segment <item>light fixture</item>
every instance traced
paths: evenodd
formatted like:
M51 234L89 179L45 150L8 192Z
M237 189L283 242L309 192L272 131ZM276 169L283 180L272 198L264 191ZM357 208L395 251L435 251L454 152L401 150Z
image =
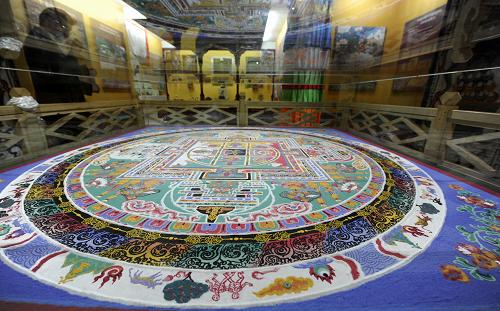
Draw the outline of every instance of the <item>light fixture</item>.
M175 49L175 46L166 41L162 40L161 45L162 43L162 49Z
M272 41L272 40L274 36L273 35L277 30L280 20L278 11L270 10L268 14L266 25L263 38L263 41Z
M130 20L147 19L147 17L137 10L128 4L121 0L116 0L116 2L122 5L124 9L124 13L125 19Z
M275 5L269 10L264 33L263 38L263 43L267 42L271 43L276 41L279 34L281 30L287 19L288 13L288 9L286 5Z

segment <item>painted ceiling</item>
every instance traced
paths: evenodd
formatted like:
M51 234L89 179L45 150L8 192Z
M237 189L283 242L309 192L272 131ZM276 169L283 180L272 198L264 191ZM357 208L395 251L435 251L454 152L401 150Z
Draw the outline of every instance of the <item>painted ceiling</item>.
M148 18L144 20L136 20L141 24L165 40L175 44L182 34L186 35L186 29L198 29L191 34L197 37L197 41L210 41L214 44L230 45L239 41L238 45L261 46L269 11L273 8L287 6L289 11L288 18L304 20L310 23L316 20L323 20L328 11L331 0L123 0ZM294 22L295 28L303 28L303 26Z
M150 22L157 23L173 27L184 27L182 28L196 27L205 32L242 33L262 33L265 28L267 17L271 4L271 0L240 0L236 1L232 0L124 0L130 5L145 15Z

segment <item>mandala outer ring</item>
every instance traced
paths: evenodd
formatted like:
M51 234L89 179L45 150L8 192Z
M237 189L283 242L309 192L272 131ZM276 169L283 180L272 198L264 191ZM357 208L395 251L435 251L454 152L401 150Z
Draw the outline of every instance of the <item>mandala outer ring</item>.
M27 274L33 278L68 291L99 299L138 305L146 305L166 307L170 306L181 307L246 307L256 305L265 305L288 301L307 299L343 290L349 289L394 270L409 262L426 249L437 235L443 224L445 213L445 205L442 192L435 182L424 172L414 165L392 154L388 154L411 170L413 178L420 180L416 195L417 201L413 206L412 213L416 208L417 203L427 203L426 199L420 198L426 191L433 191L444 203L438 207L438 212L428 229L433 235L429 237L421 237L410 239L423 246L419 251L406 247L399 246L398 250L406 255L406 260L397 260L378 271L372 273L364 271L365 265L356 261L356 265L360 270L361 276L355 280L345 278L346 267L335 260L331 263L338 273L335 284L331 285L313 279L313 287L301 294L288 294L284 296L268 296L257 301L251 293L260 290L272 283L272 278L289 275L298 275L311 278L305 271L294 267L290 264L280 266L279 275L268 274L264 280L250 279L250 270L255 272L260 269L236 269L244 274L247 279L253 283L253 288L243 292L243 297L239 300L227 299L223 305L214 304L210 299L212 292L206 293L200 298L185 304L177 304L173 302L161 300L161 289L155 288L155 300L147 302L124 296L123 286L128 288L133 286L124 280L125 276L113 286L103 287L99 294L89 293L87 289L82 289L77 285L84 284L88 288L94 275L83 275L78 277L78 282L67 285L54 284L61 275L61 270L56 277L51 273L60 269L64 255L54 258L37 271L36 275L28 271L37 267L25 267L15 262L15 258L9 251L22 247L12 248L2 244L2 258L7 264L17 270ZM374 241L370 241L338 254L352 259L357 252L376 247ZM15 190L23 187L22 175L2 192L2 199L7 194L15 193ZM196 280L209 279L212 272L208 273L204 271L193 271ZM412 224L416 221L416 213L409 214L399 223ZM37 171L51 164L49 159L47 162L38 166L25 175L30 176L38 173ZM11 216L18 215L20 205L19 203L12 207L15 214L8 214ZM385 152L378 148L359 143L356 144L380 152ZM140 287L134 286L134 293L140 297L143 293ZM155 268L145 267L144 271L150 272L157 271ZM395 230L378 236L382 239ZM180 269L169 269L174 273ZM102 257L102 262L110 262ZM382 243L384 247L389 248L387 244ZM146 290L147 296L152 293ZM304 263L309 263L315 260L310 260ZM27 245L33 244L30 240ZM288 131L293 134L298 132ZM74 153L86 148L81 148ZM134 265L129 265L135 269Z
M328 237L322 232L317 230L315 224L304 228L290 229L275 233L279 236L270 240L262 241L257 241L258 236L252 235L247 235L250 241L255 240L258 244L228 244L228 247L223 246L215 251L223 256L228 256L223 253L245 252L247 254L241 254L249 261L231 265L231 260L228 267L227 261L224 266L214 266L210 263L203 261L196 257L190 257L191 251L198 252L206 258L208 253L210 256L216 246L209 246L206 244L218 244L227 240L229 242L240 239L240 237L208 236L203 239L199 238L194 239L195 244L203 243L196 249L197 245L191 246L192 242L183 243L183 239L193 241L192 236L185 236L181 237L164 234L160 236L155 233L151 233L136 228L126 233L133 232L132 238L137 238L142 240L136 243L131 243L129 249L118 246L118 249L111 248L103 252L95 253L100 256L122 261L128 261L135 257L133 253L129 253L133 248L134 250L148 248L154 245L154 249L150 251L151 255L155 249L160 251L167 251L167 255L179 253L179 257L171 256L166 258L166 262L157 261L155 262L151 261L149 264L158 266L170 266L182 268L199 269L230 269L250 267L255 265L259 266L276 265L288 263L289 260L298 261L317 258L326 253L332 254L336 251L345 249L334 249L321 245L328 242ZM371 239L378 233L385 232L390 226L394 225L401 220L409 209L409 205L406 211L401 211L401 206L389 206L384 209L382 214L377 211L369 213L371 215L363 215L361 211L353 213L342 217L342 219L346 219L347 223L342 223L340 229L347 228L353 223L359 221L365 222L369 226L372 235L366 239L356 242L358 244ZM95 221L92 217L84 212L70 211L66 213L64 204L66 201L61 199L64 195L61 188L58 200L61 207L56 213L63 212L63 218L56 218L57 222L63 221L66 226L77 227L73 230L81 230L86 228L79 227L81 223L90 225L94 228L99 230L108 226L108 225L100 221ZM272 249L278 247L283 255L283 251L289 252L291 247L295 240L300 241L302 235L305 240L310 240L313 244L313 248L305 251L291 259L287 259L283 262L276 262L281 255ZM77 164L71 162L67 166L62 165L64 173L54 180L65 180L65 177L69 170L73 169ZM49 231L48 234L60 243L65 244L76 251L88 253L87 249L81 250L81 248L75 249L64 242L60 241L61 236L54 236ZM371 208L372 212L375 207L383 206L387 204L381 204L384 200L378 197L373 206L367 205L366 209ZM375 222L382 215L384 221L389 220L389 223L381 223L381 228L369 219L375 215ZM266 247L272 251L263 259L259 259L260 256L254 257L262 252ZM114 226L109 226L117 235L124 231L122 226ZM42 218L40 223L38 216L34 218L38 223L38 227L45 224L50 218ZM148 264L148 262L143 259L138 262L131 261L131 263ZM335 224L338 220L328 221L328 225L340 226ZM100 234L94 230L86 235ZM306 229L311 234L300 234ZM35 182L37 182L45 176L42 174ZM75 225L73 219L81 219ZM294 234L294 238L290 235L287 237L288 232ZM169 240L174 240L174 244L170 244ZM129 246L129 242L120 243ZM385 218L387 213L389 213L389 219ZM63 241L68 239L64 235ZM395 181L391 178L393 186ZM52 178L49 171L49 179ZM146 241L154 241L154 243L150 243ZM321 243L318 249L317 243ZM349 245L349 249L355 245ZM240 247L234 249L235 245ZM56 168L62 164L57 164ZM277 243L272 242L277 239ZM253 262L257 259L259 262ZM73 232L69 232L70 236ZM77 235L76 239L80 239ZM157 242L163 244L158 245ZM55 194L57 189L54 189ZM340 232L341 236L344 233ZM391 191L392 185L389 189Z

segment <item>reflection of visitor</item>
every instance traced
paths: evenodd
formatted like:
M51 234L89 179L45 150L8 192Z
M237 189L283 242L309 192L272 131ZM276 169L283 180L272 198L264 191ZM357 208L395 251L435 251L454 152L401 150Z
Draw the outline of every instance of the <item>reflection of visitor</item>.
M30 70L35 71L31 73L32 80L36 94L37 101L41 103L48 103L81 102L85 101L84 95L92 95L93 90L98 91L93 80L88 78L91 74L88 68L79 64L77 58L70 53L72 44L68 40L72 26L77 22L70 15L63 10L56 8L45 8L39 16L39 26L32 28L25 42L24 53ZM84 77L80 81L80 76L88 76ZM81 81L86 80L91 83Z

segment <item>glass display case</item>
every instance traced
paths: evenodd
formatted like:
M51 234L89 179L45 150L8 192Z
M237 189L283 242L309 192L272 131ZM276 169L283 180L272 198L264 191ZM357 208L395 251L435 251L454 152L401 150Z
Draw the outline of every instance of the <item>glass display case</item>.
M498 310L499 247L500 135L500 1L489 0L1 0L0 7L0 271L6 277L0 283L0 310L24 310L20 303L64 304L71 307L128 308L265 308L271 310L324 310L332 308L351 310Z

